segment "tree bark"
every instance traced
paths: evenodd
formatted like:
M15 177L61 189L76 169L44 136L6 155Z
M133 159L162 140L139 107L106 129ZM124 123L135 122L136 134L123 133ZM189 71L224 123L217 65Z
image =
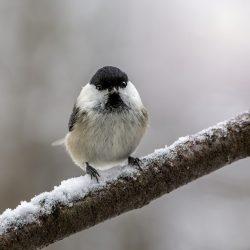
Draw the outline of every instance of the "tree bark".
M203 131L197 134L180 139L169 147L159 150L152 154L141 159L142 161L142 170L137 172L132 176L121 175L117 180L112 181L98 190L89 192L83 199L74 201L72 206L64 206L59 203L54 208L52 213L48 214L41 214L36 222L16 228L12 225L4 234L0 235L0 249L34 249L41 248L79 231L86 229L99 223L133 209L141 208L153 200L177 188L213 171L240 159L250 156L250 111L241 114L234 118Z

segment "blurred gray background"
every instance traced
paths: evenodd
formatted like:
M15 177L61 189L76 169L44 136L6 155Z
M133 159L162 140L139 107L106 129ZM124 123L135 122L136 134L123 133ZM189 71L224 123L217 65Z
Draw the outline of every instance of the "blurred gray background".
M52 148L50 143L66 134L68 119L75 100L82 86L87 82L99 67L106 65L118 66L126 72L137 87L146 106L150 113L150 127L136 155L144 155L173 142L180 137L197 132L226 119L250 107L250 2L246 0L188 0L128 1L114 0L103 1L57 0L34 1L30 0L0 0L0 7L0 137L0 212L9 207L13 208L22 200L28 200L37 193L50 190L64 179L81 175L82 171L73 164L63 148ZM153 202L145 208L130 212L67 238L46 248L50 250L79 249L96 250L139 250L143 249L168 250L217 250L230 249L243 250L250 249L250 215L250 159L245 159L198 180Z

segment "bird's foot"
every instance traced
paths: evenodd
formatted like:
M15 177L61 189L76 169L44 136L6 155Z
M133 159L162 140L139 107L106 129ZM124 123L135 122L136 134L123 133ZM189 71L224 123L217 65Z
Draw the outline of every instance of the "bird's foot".
M90 175L91 179L92 179L93 177L97 179L95 180L99 183L98 177L100 177L100 175L96 169L89 165L89 163L86 163L86 173Z
M129 165L136 166L138 170L142 171L141 164L141 160L139 158L135 158L130 156L128 158L128 163Z

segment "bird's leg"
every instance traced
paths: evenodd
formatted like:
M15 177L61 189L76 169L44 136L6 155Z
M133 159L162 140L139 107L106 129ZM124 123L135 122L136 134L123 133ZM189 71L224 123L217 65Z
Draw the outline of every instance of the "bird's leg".
M130 156L128 158L128 164L131 165L136 166L141 172L142 170L142 169L140 165L141 165L141 160L139 158L135 158Z
M98 177L100 177L100 175L96 169L91 166L90 166L88 162L86 162L86 173L90 175L90 176L92 180L92 177L96 178L97 182L99 182Z

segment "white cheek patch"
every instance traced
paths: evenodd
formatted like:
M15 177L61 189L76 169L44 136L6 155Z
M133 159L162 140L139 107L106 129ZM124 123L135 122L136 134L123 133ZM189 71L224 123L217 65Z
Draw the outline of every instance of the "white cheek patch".
M140 108L144 106L143 105L139 94L134 85L129 81L126 88L120 90L121 97L125 104L129 105L127 106L132 106L136 108Z
M82 110L89 110L94 108L98 106L104 106L107 99L107 91L98 91L95 86L88 83L88 84L83 87L77 99L77 106Z

